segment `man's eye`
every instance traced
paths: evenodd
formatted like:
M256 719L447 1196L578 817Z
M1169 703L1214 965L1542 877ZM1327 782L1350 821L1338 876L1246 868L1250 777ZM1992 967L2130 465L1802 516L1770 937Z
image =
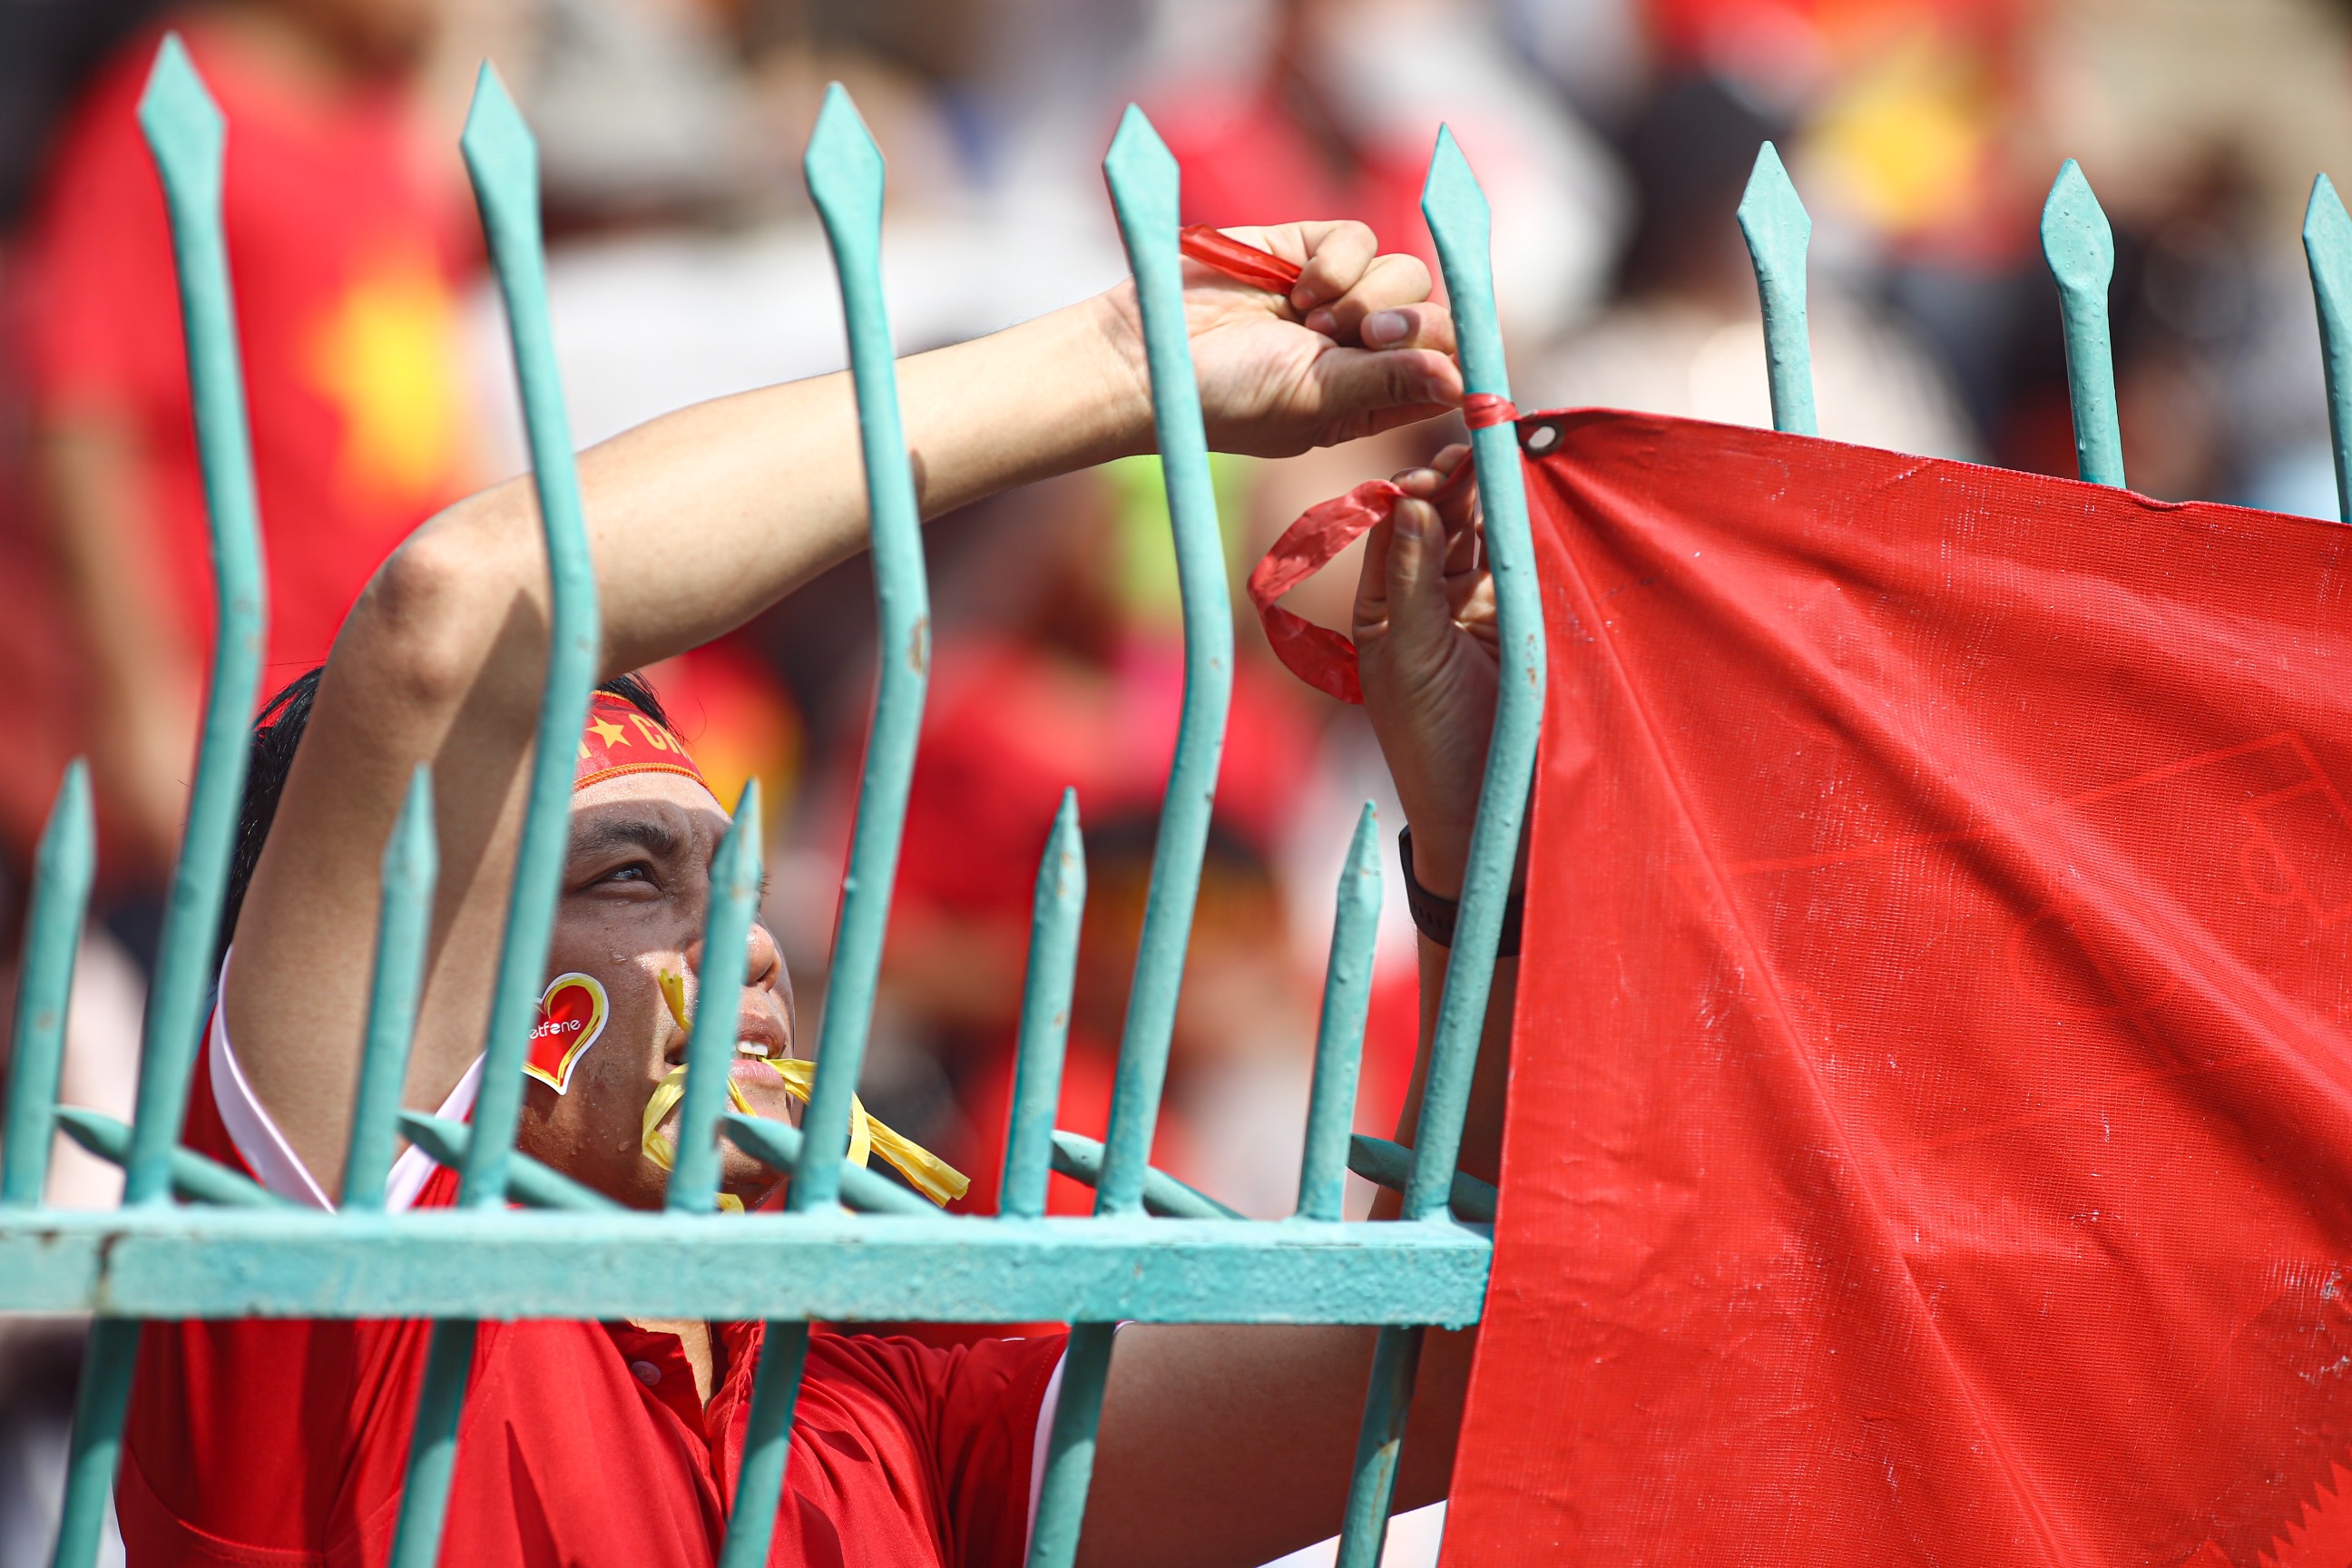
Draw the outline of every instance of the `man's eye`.
M617 868L598 879L603 882L649 882L653 879L651 868L641 864L633 863Z

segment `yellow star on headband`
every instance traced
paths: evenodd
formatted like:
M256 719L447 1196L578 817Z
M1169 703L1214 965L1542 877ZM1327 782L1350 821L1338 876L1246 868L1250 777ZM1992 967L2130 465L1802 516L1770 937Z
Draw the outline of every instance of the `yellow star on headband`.
M608 746L618 743L627 743L627 738L622 725L599 718L592 720L589 727L597 733L602 741Z

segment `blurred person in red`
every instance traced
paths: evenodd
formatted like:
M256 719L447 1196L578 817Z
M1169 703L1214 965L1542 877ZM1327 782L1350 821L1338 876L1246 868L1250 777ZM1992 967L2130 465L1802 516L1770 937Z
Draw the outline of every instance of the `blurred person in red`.
M224 215L267 546L270 670L291 673L321 660L359 588L415 521L462 495L477 479L468 450L457 291L475 244L455 160L422 125L419 72L438 26L439 0L221 0L172 16L228 121ZM21 300L34 428L33 475L78 689L76 746L92 755L120 900L161 884L176 844L213 622L205 513L165 209L135 112L157 38L136 35L101 68L54 145L27 231Z
M1509 302L1509 331L1543 336L1597 303L1622 203L1605 150L1563 99L1501 38L1489 9L1453 0L1267 0L1256 12L1255 58L1230 7L1174 8L1151 45L1153 58L1172 60L1144 100L1182 170L1183 221L1228 226L1263 223L1289 211L1312 211L1366 222L1390 248L1417 254L1435 270L1434 249L1418 207L1431 145L1443 121L1474 161L1493 210L1493 262L1497 295Z
M888 955L888 988L947 1078L956 1115L927 1134L974 1182L961 1206L992 1213L1003 1159L1034 876L1065 785L1076 787L1087 849L1088 891L1058 1126L1092 1137L1103 1136L1167 772L1176 739L1184 674L1158 465L1148 461L1059 480L985 521L1003 548L974 552L975 580L945 585L940 647L910 797ZM1314 717L1285 675L1246 657L1237 661L1211 838L1171 1050L1170 1091L1154 1147L1154 1163L1246 1210L1283 1213L1295 1188L1313 1026L1312 992L1294 958L1273 858L1315 763ZM1236 1151L1231 1131L1287 1088L1295 1113L1251 1148ZM1048 1196L1053 1213L1087 1213L1092 1194L1057 1176ZM958 626L957 601L979 607L971 622Z

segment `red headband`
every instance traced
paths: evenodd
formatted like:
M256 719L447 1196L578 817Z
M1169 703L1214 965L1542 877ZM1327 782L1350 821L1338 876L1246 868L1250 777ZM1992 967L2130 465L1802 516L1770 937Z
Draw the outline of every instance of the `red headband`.
M593 698L579 747L574 790L606 778L632 773L662 772L679 773L709 785L684 745L671 731L623 700L600 691Z

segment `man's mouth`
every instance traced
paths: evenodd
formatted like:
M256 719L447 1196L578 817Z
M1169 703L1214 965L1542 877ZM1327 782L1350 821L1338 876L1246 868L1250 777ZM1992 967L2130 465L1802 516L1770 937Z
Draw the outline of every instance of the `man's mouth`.
M740 1032L733 1048L735 1056L760 1061L782 1058L788 1052L789 1039L781 1023L753 1008L738 1023ZM664 968L657 974L658 986L671 1016L680 1032L680 1040L668 1055L674 1063L681 1062L693 1031L693 1016L688 1005L686 977Z

